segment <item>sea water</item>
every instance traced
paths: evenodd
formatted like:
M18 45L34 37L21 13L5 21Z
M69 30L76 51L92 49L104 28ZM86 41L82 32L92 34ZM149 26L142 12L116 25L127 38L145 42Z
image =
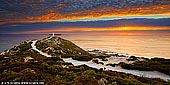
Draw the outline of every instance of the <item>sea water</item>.
M169 58L170 60L170 36L168 35L162 35L155 33L157 34L147 35L142 35L144 34L139 35L135 34L135 35L122 34L106 33L97 32L93 33L85 33L75 32L77 33L73 33L61 34L60 37L64 37L63 38L71 41L77 45L84 49L94 49L108 50L121 53L126 53L137 56L141 57L145 57L150 58L154 57ZM49 36L49 34L0 34L0 52L2 52L7 49L12 47L17 44L26 40L35 39L41 39L45 37Z

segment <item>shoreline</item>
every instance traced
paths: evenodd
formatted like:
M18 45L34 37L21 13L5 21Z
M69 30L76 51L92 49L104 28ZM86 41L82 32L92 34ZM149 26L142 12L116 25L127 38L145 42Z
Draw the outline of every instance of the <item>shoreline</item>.
M86 62L88 61L80 61L74 60L71 58L61 58L66 62L67 62L71 63L76 66L76 65L86 65L90 67L99 69L102 68L106 70L110 70L120 72L128 73L138 76L150 78L160 78L166 81L169 81L170 80L170 76L164 74L159 72L151 71L146 71L132 70L122 69L118 68L120 69L114 67L101 65L99 64L94 63L91 61ZM41 54L45 54L47 53L44 53L36 48L35 43L36 45L36 41L32 41L31 47L32 45L33 50L37 51ZM51 57L52 56L47 54L46 56L46 57L50 57L49 56ZM77 64L76 63L77 61Z
M136 52L123 50L117 50L116 48L120 46L118 44L115 49L113 46L113 49L109 48L108 46L103 48L99 47L101 46L95 47L97 46L90 46L94 44L87 45L87 48L85 44L87 43L84 43L84 45L82 41L77 41L79 40L79 38L75 39L69 37L62 34L61 37L64 37L62 38L68 39L72 41L79 46L81 46L84 50L89 49L94 49L98 48L96 49L107 50L119 52L127 53L132 54L139 57L152 58L158 57L161 58L170 59L170 57L168 53L167 55L168 49L167 52L166 50L162 50L162 53L159 53L156 51L157 52L156 54L153 49L153 52L149 50L147 54L147 50L146 52L141 52L141 54L139 49L138 48L139 52L137 50ZM21 43L19 42L24 42L25 40L40 39L41 39L47 36L45 33L45 35L43 34L36 34L36 36L31 35L27 35L28 37L27 39L26 37L23 33L23 36L15 36L17 39L17 43L15 39L15 43L14 41L10 41L11 42L10 43L6 43L6 42L10 42L9 41L3 41L3 36L2 39L2 43L0 44L4 44L1 49L2 49L0 52L0 53L6 50L7 49L11 49L9 48L16 46L14 45ZM80 35L76 35L76 36L70 34L70 36L75 37ZM4 38L9 38L9 39L13 38L13 36L11 37L6 37ZM33 38L30 38L30 36L33 36ZM21 37L23 39L18 39ZM103 46L107 45L107 43L104 45ZM83 39L81 40L86 40L84 39ZM91 42L89 43L94 43L92 42ZM91 37L93 37L92 35ZM148 41L147 39L146 41ZM122 48L121 46L120 48ZM161 52L161 50L159 51ZM166 54L164 53L166 52ZM81 43L82 42L82 45Z
M170 58L162 57L160 56L159 58L158 56L156 57L141 56L136 55L132 55L128 53L121 52L117 52L104 49L92 48L85 48L87 49L82 49L86 51L94 50L98 50L107 52L112 53L116 53L120 54L118 53L123 54L128 54L130 56L135 56L141 58L146 58L150 59L153 58L157 58L170 59ZM21 43L18 44L4 50L1 52L0 50L0 55L4 54L5 51L7 51L12 48L18 46L24 42L27 42L32 41L37 39L32 39L34 40L26 40ZM41 39L43 39L42 37ZM38 38L37 40L39 40Z
M86 65L93 68L100 69L104 69L105 71L108 70L119 72L127 73L130 74L135 75L140 77L153 78L158 78L162 79L166 81L169 81L170 80L170 76L163 73L161 73L157 71L146 71L132 70L124 69L120 67L105 66L100 64L92 63L92 61L88 62L82 61L73 60L72 58L61 58L66 62L71 63L75 66Z
M128 54L118 54L113 52L107 51L109 52L104 52L104 54L108 54L103 56L97 56L90 54L86 51L82 49L81 48L70 41L61 38L56 36L51 38L50 37L42 39L38 39L31 40L28 42L23 42L17 46L13 48L9 49L9 52L5 51L7 52L3 55L0 55L1 61L1 76L0 80L5 81L3 80L16 81L23 81L28 80L32 81L37 80L44 81L48 83L63 84L77 84L77 82L81 82L83 83L87 82L89 83L93 83L95 79L96 84L100 84L99 82L104 79L106 81L108 81L104 84L113 84L113 82L116 84L137 84L137 85L154 83L157 84L169 84L170 76L164 74L157 71L148 71L130 70L124 69L121 67L114 64L109 64L114 58L114 62L119 63L123 60L129 59L128 58ZM114 55L118 57L114 57L106 56L108 55ZM96 63L96 58L98 58L100 63ZM98 51L101 52L96 54L103 54L103 52L104 51ZM133 61L134 56L129 56L131 57ZM97 49L95 52L98 52ZM53 80L54 78L54 81L50 81Z

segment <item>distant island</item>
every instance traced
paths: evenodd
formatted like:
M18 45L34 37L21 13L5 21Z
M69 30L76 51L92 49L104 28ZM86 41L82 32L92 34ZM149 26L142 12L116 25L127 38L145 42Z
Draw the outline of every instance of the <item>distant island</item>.
M39 40L28 40L21 43L17 45L10 49L8 49L0 54L0 66L1 72L0 77L0 81L44 81L46 85L170 85L170 59L158 58L151 58L151 59L139 57L132 55L124 53L120 53L114 52L95 49L84 50L75 44L68 40L53 35L46 38Z

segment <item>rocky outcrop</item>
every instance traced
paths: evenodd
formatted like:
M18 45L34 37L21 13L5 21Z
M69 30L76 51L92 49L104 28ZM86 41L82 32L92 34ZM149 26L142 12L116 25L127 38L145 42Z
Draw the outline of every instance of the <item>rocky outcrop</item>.
M60 37L56 37L56 36L54 37L46 38L38 41L36 45L38 49L39 49L43 52L48 53L48 54L53 56L56 57L63 57L61 58L68 57L72 57L72 58L77 60L81 60L84 61L82 60L88 61L92 59L94 57L92 56L94 55L90 54L81 48L76 45L70 41L64 39Z
M104 78L101 78L98 82L99 85L107 85L108 81Z

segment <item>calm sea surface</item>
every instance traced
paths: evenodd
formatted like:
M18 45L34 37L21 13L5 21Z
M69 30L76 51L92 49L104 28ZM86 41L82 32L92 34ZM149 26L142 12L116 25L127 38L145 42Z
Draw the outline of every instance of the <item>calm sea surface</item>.
M70 40L79 46L84 49L88 49L95 48L97 49L108 50L123 53L127 53L138 56L149 57L147 58L156 57L169 58L170 60L170 36L168 35L156 35L158 34L152 35L113 35L105 33L103 34L96 34L90 33L92 34L82 33L78 33L76 34L65 34L60 36L64 38ZM33 39L40 39L49 36L48 34L0 34L0 52L4 51L4 50L12 47L17 44L18 44L23 41Z

